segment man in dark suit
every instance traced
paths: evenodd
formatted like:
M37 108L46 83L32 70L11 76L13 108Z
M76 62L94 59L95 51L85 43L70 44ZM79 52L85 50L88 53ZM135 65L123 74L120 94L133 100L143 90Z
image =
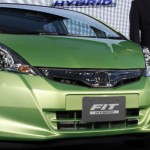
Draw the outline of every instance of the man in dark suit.
M150 0L133 0L132 3L130 13L130 39L135 42L142 45L143 46L149 47L150 49Z

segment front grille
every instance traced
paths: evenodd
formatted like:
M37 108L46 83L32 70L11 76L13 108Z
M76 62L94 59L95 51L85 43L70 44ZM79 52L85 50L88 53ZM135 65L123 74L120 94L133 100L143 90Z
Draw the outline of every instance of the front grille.
M126 112L126 120L122 121L106 122L100 122L86 123L82 122L82 112L80 111L64 111L56 112L56 120L52 120L56 123L57 127L57 130L65 131L68 130L75 130L73 131L82 130L96 130L103 129L124 128L132 126L136 126L138 123L139 109L127 109Z
M91 87L106 87L111 88L109 87L114 87L125 84L130 83L131 83L140 79L142 75L142 70L138 69L134 70L97 70L73 69L63 69L45 68L39 68L45 76L52 80L63 83L69 84L86 86Z

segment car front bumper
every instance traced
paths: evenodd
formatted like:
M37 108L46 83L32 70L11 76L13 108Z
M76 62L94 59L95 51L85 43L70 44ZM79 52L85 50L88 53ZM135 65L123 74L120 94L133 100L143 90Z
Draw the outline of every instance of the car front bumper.
M113 136L119 135L117 136L132 134L145 134L150 132L150 123L149 125L150 117L149 113L150 111L150 78L142 77L139 81L129 84L114 88L90 88L59 83L45 78L44 77L24 75L23 74L4 72L0 72L0 89L1 93L0 106L0 140L27 141L43 141L59 139L94 137ZM137 120L138 122L130 124L126 121L122 123L114 124L110 122L105 124L103 128L100 128L101 125L95 128L95 124L90 128L81 123L81 127L78 122L82 122L81 114L77 117L78 112L82 112L82 101L83 97L108 97L111 96L122 96L126 97L126 110L139 110L139 114L137 115L130 113L126 120ZM57 119L57 114L62 112L68 112L74 115L71 119L71 117L61 120ZM59 129L58 125L60 122L66 125Z

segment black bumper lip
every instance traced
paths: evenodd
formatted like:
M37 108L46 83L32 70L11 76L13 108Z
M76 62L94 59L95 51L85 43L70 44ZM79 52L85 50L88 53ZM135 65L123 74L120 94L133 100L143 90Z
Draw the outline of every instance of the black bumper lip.
M149 141L150 139L150 134L146 133L147 134L143 134L139 133L141 134L132 134L112 136L95 137L77 138L67 138L54 140L38 141L23 141L25 142L19 141L0 141L0 149L26 149L31 148L35 149L44 148L55 148L67 146L85 146L91 144L91 145L98 144L113 142L117 142L134 141Z

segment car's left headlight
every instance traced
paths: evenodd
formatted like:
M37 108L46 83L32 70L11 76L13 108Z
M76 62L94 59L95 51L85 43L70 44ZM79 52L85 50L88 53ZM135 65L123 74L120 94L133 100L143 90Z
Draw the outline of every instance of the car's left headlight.
M27 61L14 51L8 47L2 44L0 44L0 70L7 71L11 71L21 73L33 75L40 75L39 71L35 68L30 65Z
M143 52L145 60L145 67L144 76L149 77L150 77L150 50L146 47L141 48L143 49Z

